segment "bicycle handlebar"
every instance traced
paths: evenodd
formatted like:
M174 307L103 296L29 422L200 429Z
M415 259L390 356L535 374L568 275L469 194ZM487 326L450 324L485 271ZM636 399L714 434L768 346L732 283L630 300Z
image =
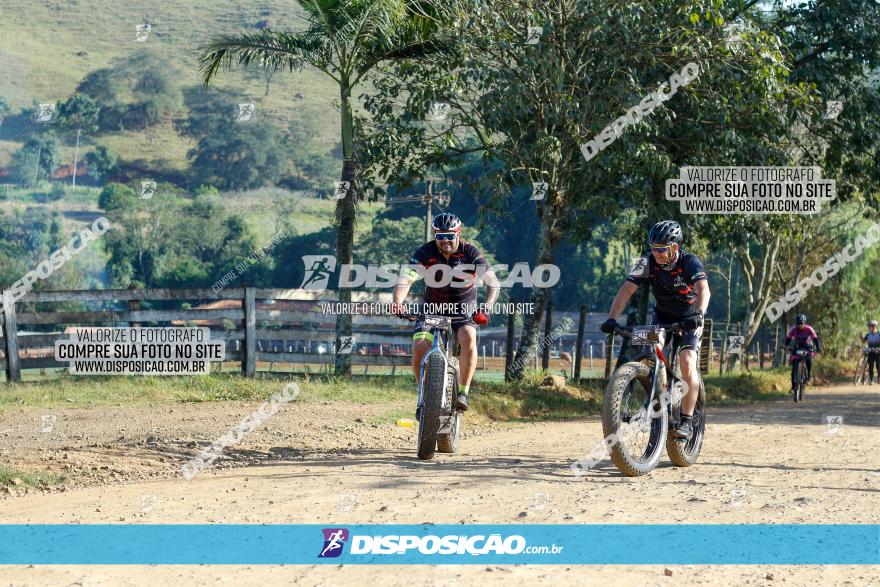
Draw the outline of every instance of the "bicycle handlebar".
M667 331L677 334L686 331L679 321L678 323L645 325L660 328L662 328ZM613 334L625 337L632 336L634 327L626 326L616 325Z

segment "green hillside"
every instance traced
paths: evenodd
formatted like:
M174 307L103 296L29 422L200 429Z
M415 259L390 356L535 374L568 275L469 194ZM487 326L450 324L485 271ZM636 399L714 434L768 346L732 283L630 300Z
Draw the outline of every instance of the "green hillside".
M179 85L183 88L200 84L197 68L198 48L215 35L257 29L259 25L279 29L295 30L303 25L298 5L293 0L279 0L243 3L228 0L194 3L161 0L120 3L103 0L50 0L40 3L21 0L6 0L0 8L0 96L5 96L14 113L35 103L53 102L66 99L87 73L109 66L114 60L147 50L153 51L180 73ZM242 93L256 104L256 116L281 122L295 118L312 121L320 136L320 143L329 151L338 141L339 117L331 103L336 97L335 86L318 72L307 69L300 73L279 72L272 77L269 96L265 96L265 82L258 77L248 77L237 71L222 75L215 86ZM194 145L175 133L169 119L146 130L133 130L85 138L85 152L97 143L112 148L125 160L144 160L169 169L183 169L186 165L186 151ZM8 125L0 128L0 166L8 163L10 154L20 146ZM145 42L135 42L136 26L146 22L152 27ZM72 145L66 144L62 154L65 162L72 162Z

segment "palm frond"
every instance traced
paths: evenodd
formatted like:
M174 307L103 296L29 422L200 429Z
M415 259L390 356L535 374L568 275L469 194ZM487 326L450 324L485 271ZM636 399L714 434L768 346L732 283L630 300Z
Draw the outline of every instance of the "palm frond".
M306 31L298 33L277 32L267 29L259 32L219 36L201 49L199 68L205 85L208 85L222 68L230 68L235 64L245 67L252 64L269 69L301 69L307 62L332 76L335 69L333 62L333 53L327 38L320 29L313 27Z

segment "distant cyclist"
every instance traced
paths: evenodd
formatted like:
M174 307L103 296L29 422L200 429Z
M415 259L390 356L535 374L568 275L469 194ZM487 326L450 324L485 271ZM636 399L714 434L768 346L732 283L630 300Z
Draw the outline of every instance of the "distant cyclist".
M480 251L473 245L461 239L461 221L455 214L441 213L434 217L432 225L433 240L424 244L417 249L410 260L411 264L420 266L427 270L438 265L447 265L451 269L458 267L468 278L464 281L454 279L444 286L438 288L425 283L424 300L425 304L450 304L453 310L442 314L453 316L452 324L460 349L459 391L456 408L465 412L469 406L468 398L469 388L477 365L477 338L475 324L485 325L489 321L485 311L476 311L477 293L476 282L479 275L485 280L489 290L484 307L492 307L500 293L500 284ZM432 336L429 328L419 321L413 334L412 363L413 374L418 382L422 357L431 348ZM414 281L421 277L417 271L411 270L407 276L402 274L393 295L392 312L399 314L403 309L402 302L406 297Z
M651 285L655 303L653 323L665 324L681 322L685 330L681 338L680 362L683 380L688 384L688 394L682 398L680 422L673 431L673 437L680 440L689 440L693 432L692 417L699 393L700 383L697 359L703 327L703 319L709 303L710 293L705 270L700 258L682 249L683 233L678 222L667 220L656 223L649 231L648 239L650 250L634 264L627 279L616 294L606 322L601 327L603 332L612 333L618 318L641 283L648 281Z
M791 393L795 393L797 386L797 367L798 361L795 351L800 350L805 350L821 352L821 345L819 337L813 328L807 324L807 317L803 314L796 315L796 326L790 330L784 342L784 346L789 347L792 354L790 360L792 367L791 375L792 387ZM803 359L807 367L807 382L811 381L812 357L812 352L803 355Z
M868 366L870 382L872 385L874 382L874 367L877 366L878 380L880 380L880 332L878 332L878 324L877 320L872 320L868 322L869 332L865 335L860 337L862 341L866 343L868 347Z

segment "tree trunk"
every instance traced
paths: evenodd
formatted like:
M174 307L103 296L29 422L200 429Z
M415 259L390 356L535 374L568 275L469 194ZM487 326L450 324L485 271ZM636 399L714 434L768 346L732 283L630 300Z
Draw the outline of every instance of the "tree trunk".
M81 133L81 129L77 129L77 135L75 151L73 166L72 183L72 188L75 189L76 187L76 178L78 159L78 151Z
M748 349L757 333L757 328L760 324L770 300L771 287L776 269L776 257L781 245L781 236L775 236L764 245L761 258L757 265L753 262L747 243L740 256L741 264L746 283L747 299L747 310L741 334L745 337L743 348Z
M353 139L353 122L350 98L350 88L344 83L341 94L342 134L343 154L344 158L341 181L348 182L349 187L344 198L337 200L335 219L337 232L336 247L337 266L353 263L353 244L355 228L357 191L356 184L356 162L354 158ZM352 316L347 313L339 313L336 322L336 337L338 343L342 337L350 337L352 333ZM351 379L351 354L335 354L335 375ZM351 288L343 288L338 291L338 301L345 305L351 302Z
M524 322L519 347L511 371L511 379L516 380L522 379L527 360L517 360L521 357L530 357L537 352L537 335L539 327L549 296L548 288L541 288L533 287L529 296L529 302L534 304L535 314L524 316ZM532 269L539 264L553 264L553 251L559 239L558 224L562 216L561 208L552 203L556 199L555 190L551 190L544 204L540 209L540 225L538 238L536 259Z
M722 340L719 361L722 366L726 361L728 373L736 364L735 355L725 356L722 354L726 353L730 326L732 309L733 279L733 269L735 254L731 253L729 260L727 279L727 305L725 319L725 326Z

